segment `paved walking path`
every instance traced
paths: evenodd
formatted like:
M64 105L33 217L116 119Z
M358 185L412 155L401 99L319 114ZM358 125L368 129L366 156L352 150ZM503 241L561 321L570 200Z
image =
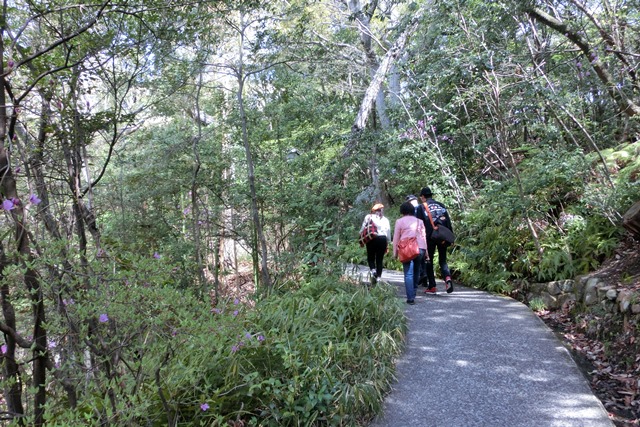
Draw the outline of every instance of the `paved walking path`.
M383 414L371 423L371 427L585 427L613 427L601 402L594 396L586 380L567 350L554 334L528 307L512 299L456 285L453 293L445 294L443 282L438 282L438 294L426 296L420 286L415 305L406 305L409 327L406 350L397 363L397 380L385 401ZM398 286L398 297L406 300L401 272L385 270L381 280Z

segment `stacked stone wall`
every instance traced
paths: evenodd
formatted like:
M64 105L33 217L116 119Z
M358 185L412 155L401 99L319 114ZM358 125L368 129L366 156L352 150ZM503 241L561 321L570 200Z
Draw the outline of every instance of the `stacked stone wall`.
M564 280L545 283L531 283L521 285L519 291L525 293L527 301L538 299L542 300L547 308L555 310L570 302L574 302L589 307L599 305L608 312L635 315L640 314L640 292L617 287L606 283L603 279L593 276L582 276L575 279Z

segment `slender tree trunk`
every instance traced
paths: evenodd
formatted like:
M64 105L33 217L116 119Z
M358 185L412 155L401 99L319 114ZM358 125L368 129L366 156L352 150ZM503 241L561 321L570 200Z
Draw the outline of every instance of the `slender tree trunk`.
M22 415L25 412L22 404L22 384L20 378L19 366L15 359L16 354L17 344L15 337L11 334L4 333L4 339L6 347L3 359L4 377L7 384L3 394L5 398L9 415L13 417ZM0 289L4 325L15 332L16 324L15 310L11 301L10 287L4 276L4 269L9 266L9 262L7 258L1 240L0 243L0 278L2 282Z
M197 136L192 139L192 148L194 160L191 189L191 199L193 228L194 248L194 255L198 271L198 275L204 296L208 294L208 288L205 277L205 267L202 254L202 248L200 218L200 212L198 200L198 175L201 168L201 163L199 153L199 143L202 138L202 127L200 107L200 93L202 86L202 73L200 73L196 91L195 104L195 111L197 130Z
M490 96L492 103L490 110L495 111L494 123L495 129L494 133L498 142L498 147L502 152L502 156L507 156L508 166L512 175L516 182L520 198L525 202L527 199L523 187L517 164L507 142L507 135L505 121L502 116L500 103L501 91L500 81L493 71L490 72L486 71L484 76L486 81L492 89ZM543 249L540 243L539 238L532 220L528 209L523 212L525 218L533 240L539 255L543 255Z
M268 252L262 222L260 218L258 205L253 158L249 139L246 112L244 106L244 99L243 95L246 76L244 73L243 60L244 38L244 23L241 16L241 25L239 55L239 67L237 71L237 80L238 84L237 99L241 122L242 138L247 162L248 180L251 202L251 214L254 226L255 239L254 252L260 252L261 264L260 276L263 285L268 292L271 287L271 280L268 265Z
M44 410L46 403L46 367L48 359L46 333L44 326L46 320L45 315L43 295L36 271L31 266L32 257L30 245L30 239L25 222L24 203L20 200L17 190L16 182L13 174L10 156L5 144L7 140L11 140L14 134L7 130L15 128L17 106L13 105L11 123L8 118L6 91L10 89L10 84L5 75L4 64L0 64L0 73L2 86L0 90L0 191L3 200L12 200L14 208L10 211L14 223L16 248L24 273L24 282L31 298L34 345L32 363L32 380L35 391L33 404L34 408L34 425L39 426L44 423ZM13 415L23 415L20 387L11 386L9 392ZM15 315L9 299L8 289L2 288L2 294L8 300L3 299L3 311L6 322L15 324ZM15 341L10 338L7 347L11 344L13 354L7 354L13 360L7 364L7 371L8 377L20 381L15 365ZM6 25L5 18L3 14L0 18L0 57L4 57L4 46L3 42ZM4 268L6 264L2 261L0 268ZM6 1L2 8L6 11Z
M3 364L6 383L10 384L3 391L11 417L24 415L24 409L22 401L22 385L20 380L19 367L15 359L17 343L15 338L10 334L5 333L6 350ZM0 177L2 185L2 198L10 198L5 189L5 179L13 179L7 152L5 148L8 126L7 101L4 87L9 84L5 77L4 59L0 63L0 73L2 85L0 89L0 160L2 168ZM2 308L5 326L16 331L16 323L15 310L11 301L10 288L6 281L2 280L0 291L2 298ZM0 18L0 58L4 58L4 45L6 26L6 18L3 14ZM0 246L0 278L4 278L4 271L10 264L3 246ZM2 6L5 11L7 4L6 0Z

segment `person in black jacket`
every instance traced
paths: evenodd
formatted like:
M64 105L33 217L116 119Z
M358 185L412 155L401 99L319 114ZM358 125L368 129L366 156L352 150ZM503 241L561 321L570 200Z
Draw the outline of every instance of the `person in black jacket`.
M431 239L430 237L433 230L432 221L436 225L443 225L453 231L449 214L445 206L432 198L432 193L429 187L423 187L420 193L420 198L422 202L415 215L424 222L426 231L428 255L422 270L420 283L427 282L425 293L436 293L436 287L435 275L433 263L436 248L438 251L438 261L441 273L445 281L445 288L447 293L453 292L453 284L451 278L451 274L447 262L447 250L448 244ZM429 212L431 215L431 219L429 218ZM428 213L425 204L428 208Z

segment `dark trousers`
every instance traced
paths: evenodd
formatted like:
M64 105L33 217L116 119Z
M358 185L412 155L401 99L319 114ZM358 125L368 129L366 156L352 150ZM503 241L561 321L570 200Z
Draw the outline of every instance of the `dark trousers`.
M371 270L375 270L377 278L381 277L382 272L383 268L383 258L387 250L387 240L386 236L376 236L375 238L366 244L367 254L367 259L368 265Z
M438 261L443 280L450 276L450 271L447 262L447 247L445 244L439 243L433 240L428 240L427 244L428 246L428 260L425 258L423 265L423 270L421 273L422 276L426 276L428 281L428 288L432 288L436 286L434 267L434 258L436 247L438 251Z

